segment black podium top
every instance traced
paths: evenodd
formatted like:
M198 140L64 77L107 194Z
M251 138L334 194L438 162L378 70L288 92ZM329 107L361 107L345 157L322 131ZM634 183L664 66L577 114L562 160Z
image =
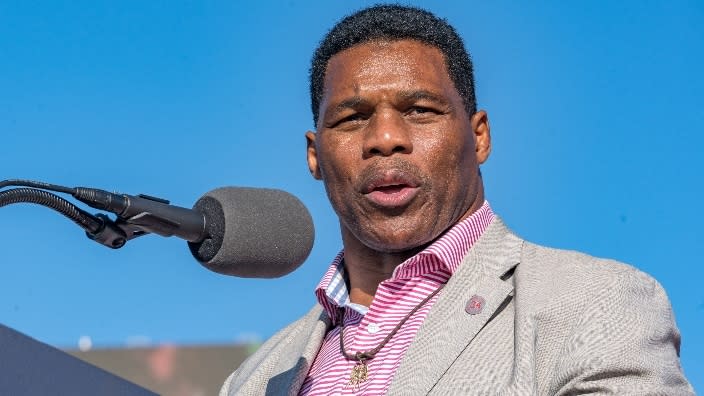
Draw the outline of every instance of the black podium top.
M46 344L40 342L0 324L0 395L26 396L75 396L79 395L130 396L155 396L156 394Z

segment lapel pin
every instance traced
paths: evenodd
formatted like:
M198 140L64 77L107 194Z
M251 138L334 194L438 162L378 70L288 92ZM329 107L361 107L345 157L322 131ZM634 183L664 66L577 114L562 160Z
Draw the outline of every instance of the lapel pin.
M484 307L485 303L485 299L478 295L473 295L466 304L465 309L466 312L471 315L475 315L481 313Z

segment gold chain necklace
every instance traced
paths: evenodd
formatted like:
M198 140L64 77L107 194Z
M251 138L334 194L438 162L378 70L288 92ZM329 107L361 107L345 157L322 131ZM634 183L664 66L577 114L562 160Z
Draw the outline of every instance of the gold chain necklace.
M381 343L374 348L368 351L361 351L351 354L346 352L344 344L344 307L339 307L339 314L341 326L340 333L340 349L343 356L349 360L353 360L357 362L350 373L350 379L347 385L351 385L358 387L360 383L365 382L368 378L368 372L367 361L373 359L375 356L396 333L402 326L418 309L424 305L444 287L444 283L434 291L411 310L395 327L384 339Z

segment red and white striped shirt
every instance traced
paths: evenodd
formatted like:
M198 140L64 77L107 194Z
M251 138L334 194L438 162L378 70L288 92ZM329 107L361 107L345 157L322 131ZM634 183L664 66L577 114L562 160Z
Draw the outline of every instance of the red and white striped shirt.
M370 308L351 303L346 285L343 261L344 253L338 254L316 289L316 297L332 321L334 327L327 332L322 345L301 388L299 395L376 395L386 393L403 356L438 296L433 297L409 318L373 359L367 361L368 379L356 386L349 384L350 375L356 362L345 358L340 351L340 323L344 324L344 342L346 351L351 354L361 351L368 351L377 347L399 322L417 305L439 287L447 282L473 244L477 241L495 216L486 200L481 208L464 220L454 226L442 236L422 251L399 265L388 279L380 282ZM340 319L340 307L344 307L344 313Z

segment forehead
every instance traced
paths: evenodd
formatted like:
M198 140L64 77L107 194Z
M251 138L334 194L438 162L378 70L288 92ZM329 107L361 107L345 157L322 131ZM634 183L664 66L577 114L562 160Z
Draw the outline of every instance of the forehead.
M454 85L449 76L444 56L438 48L413 40L406 40L384 41L374 41L356 45L333 56L328 63L324 81L323 101L337 95L351 90L356 94L360 94L366 89L373 89L377 90L385 88L416 89L420 88L433 91L444 90L450 88L454 89Z

